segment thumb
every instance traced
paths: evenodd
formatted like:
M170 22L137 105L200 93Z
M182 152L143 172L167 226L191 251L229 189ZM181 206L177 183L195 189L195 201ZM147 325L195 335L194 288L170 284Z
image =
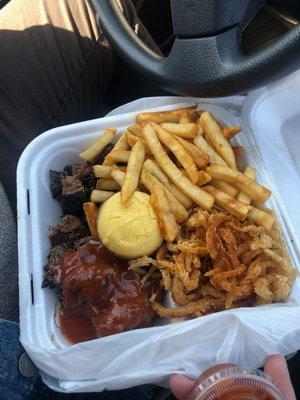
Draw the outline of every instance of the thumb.
M195 383L196 382L192 380L181 375L175 374L171 376L170 381L170 387L175 397L179 400L186 400L189 395L191 392Z
M265 373L269 375L276 382L279 387L283 392L288 400L296 400L296 396L292 385L286 361L282 355L273 355L267 359L264 369Z

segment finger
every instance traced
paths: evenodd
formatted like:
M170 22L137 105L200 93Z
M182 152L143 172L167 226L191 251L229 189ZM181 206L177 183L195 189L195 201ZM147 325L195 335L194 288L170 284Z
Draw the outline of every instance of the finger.
M265 373L272 377L279 387L284 393L288 400L296 400L295 393L291 381L286 361L282 355L273 355L268 358L265 365L264 369Z
M189 395L191 392L195 382L194 381L190 379L180 375L175 374L171 376L170 381L170 387L173 393L178 400L186 400Z

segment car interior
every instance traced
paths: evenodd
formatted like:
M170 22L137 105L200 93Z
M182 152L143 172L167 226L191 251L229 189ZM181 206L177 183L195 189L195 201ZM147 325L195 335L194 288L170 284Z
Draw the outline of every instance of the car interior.
M133 0L139 17L159 47L162 54L158 55L148 49L128 31L111 2L104 2L93 0L101 26L116 50L117 56L112 78L103 102L100 118L114 109L126 103L140 98L152 96L181 95L200 97L214 97L235 94L245 94L254 88L281 78L299 68L299 31L292 30L300 24L300 2L296 0L280 0L256 1L246 10L242 10L237 7L222 19L214 13L207 15L207 24L204 24L200 32L196 23L187 24L181 8L181 3L188 4L191 8L196 7L193 0L183 2L166 0L155 1L151 0ZM300 399L300 351L289 356L288 365L294 387ZM158 400L173 398L168 390L157 389L154 399ZM242 27L241 48L235 41L236 34L235 29L238 24ZM217 62L218 57L217 48L229 64L223 69ZM196 61L188 58L195 51L200 56ZM256 51L267 49L261 58L257 56ZM0 9L7 4L9 0L0 0ZM186 61L178 68L178 59ZM15 198L9 198L14 209ZM138 60L135 64L132 60Z
M297 1L289 0L269 0L253 17L245 27L242 33L242 51L247 54L251 54L269 44L274 42L298 24L300 17L300 6ZM109 89L105 98L104 113L126 102L142 97L168 94L168 91L162 89L150 81L145 81L142 74L137 70L133 70L128 64L121 60L116 69ZM136 6L139 16L165 56L169 54L175 39L172 23L172 17L170 1L166 0L158 2L152 2L148 0L136 1ZM118 96L115 96L116 88L118 88Z

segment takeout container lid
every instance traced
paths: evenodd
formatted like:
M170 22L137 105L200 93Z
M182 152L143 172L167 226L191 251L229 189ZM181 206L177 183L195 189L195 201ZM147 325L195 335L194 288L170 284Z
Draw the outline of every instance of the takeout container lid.
M138 383L157 382L171 370L168 366L147 378L133 379L129 375L126 382L120 383L116 377L116 371L105 377L105 383L96 386L79 380L101 379L100 367L95 360L96 373L90 365L73 368L69 365L57 364L61 353L71 354L71 347L88 349L88 344L71 346L62 336L55 320L55 312L57 305L57 297L55 291L41 288L49 247L49 226L58 223L62 213L59 205L51 196L49 185L49 169L61 170L66 166L80 161L78 153L99 135L106 128L112 126L118 128L119 135L129 125L133 123L136 113L141 110L174 108L196 102L199 106L212 112L225 124L244 125L244 132L235 139L235 144L244 146L246 159L258 172L258 180L272 189L273 195L267 205L275 210L281 224L286 242L295 266L299 267L300 251L300 93L300 73L298 72L281 81L247 95L213 99L204 99L173 97L158 97L141 99L120 107L106 117L56 128L42 134L27 146L20 159L17 172L18 224L20 315L21 341L35 362L44 373L42 378L55 390L80 391L102 390L106 387L113 389L134 385ZM137 330L94 341L101 345L101 354L107 364L115 357L119 356L123 344L139 331ZM167 331L168 326L139 329L140 335L154 336ZM297 279L287 305L299 305L298 295L300 291ZM253 309L253 313L259 314L276 305L271 305ZM116 351L109 346L111 340L120 344L120 348ZM202 322L213 320L215 316L201 317ZM297 350L291 346L282 351L288 352ZM207 362L213 362L214 355L210 354ZM107 343L104 354L101 343ZM260 321L263 330L264 319L262 315ZM81 354L78 350L78 359L80 363ZM265 348L262 352L262 358L266 352ZM259 363L256 358L252 364ZM185 366L190 360L184 360ZM42 354L48 354L43 359ZM187 369L187 373L193 373Z

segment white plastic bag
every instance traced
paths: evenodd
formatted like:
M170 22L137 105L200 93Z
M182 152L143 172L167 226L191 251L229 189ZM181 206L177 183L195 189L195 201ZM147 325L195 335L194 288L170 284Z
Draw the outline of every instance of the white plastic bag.
M120 108L105 120L101 119L54 129L31 144L22 157L18 170L19 242L20 276L21 342L32 359L41 371L44 382L54 390L66 392L91 392L120 389L148 383L166 385L169 375L175 372L195 377L213 364L229 362L251 367L260 367L268 355L278 353L286 355L297 351L300 346L300 290L299 279L295 282L289 301L285 304L275 304L253 308L244 308L221 312L179 323L136 330L70 346L57 337L59 333L54 323L55 293L40 288L43 275L41 268L45 263L48 250L47 237L47 225L57 221L60 211L58 206L50 197L47 175L48 168L61 168L70 162L76 162L76 152L85 145L85 141L95 137L103 127L115 124L120 127L133 120L134 115L129 112L156 107L160 108L181 103L186 99L171 97L163 98L143 99ZM295 226L299 227L300 217L296 215L291 225L281 192L276 190L277 181L269 171L265 171L265 152L258 177L264 180L268 174L268 182L279 197L270 205L280 212L279 218L283 226L283 231L295 264L298 263L298 245L294 240ZM187 102L206 102L205 108L215 111L215 105L224 107L232 113L217 109L217 117L229 122L242 123L234 120L241 112L250 129L252 107L246 105L247 115L242 109L243 97L207 100L187 99ZM251 159L256 157L255 139L245 142ZM30 279L34 281L35 304L31 304L29 299ZM27 207L24 199L30 186L31 214L26 213ZM299 195L299 188L293 180L290 184L295 190L289 196ZM43 152L43 168L37 152ZM64 144L59 153L57 145L60 141ZM38 253L30 260L32 248ZM260 102L255 99L253 107Z

